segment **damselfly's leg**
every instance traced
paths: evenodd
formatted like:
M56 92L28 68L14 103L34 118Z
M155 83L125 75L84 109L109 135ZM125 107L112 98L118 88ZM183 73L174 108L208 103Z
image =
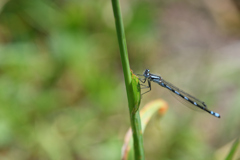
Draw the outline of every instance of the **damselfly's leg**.
M142 89L149 88L149 85L140 84L141 86L145 86L143 87L140 88ZM139 78L138 78L140 82L145 83L146 82L146 78L143 79Z
M137 78L143 83L147 82L146 81L146 78L140 79L142 78Z
M140 74L135 74L135 75L140 76L145 76Z
M148 86L143 84L139 84L144 87L141 87L141 89L145 89L150 87Z
M149 79L148 82L148 86L144 85L146 87L144 88L149 88L149 90L141 94L142 95L147 93L151 91L151 84ZM146 80L145 79L145 81L146 81Z

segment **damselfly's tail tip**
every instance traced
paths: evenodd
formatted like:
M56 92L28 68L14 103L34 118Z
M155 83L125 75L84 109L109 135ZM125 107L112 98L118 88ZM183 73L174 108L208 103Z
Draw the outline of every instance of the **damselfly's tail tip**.
M211 114L218 118L222 117L219 115L221 114L216 113L212 111L211 110Z

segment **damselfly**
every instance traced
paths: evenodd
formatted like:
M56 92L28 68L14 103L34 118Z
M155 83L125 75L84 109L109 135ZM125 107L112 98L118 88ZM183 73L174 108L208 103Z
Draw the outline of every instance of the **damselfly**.
M166 88L178 96L179 96L186 101L199 108L205 111L218 118L220 118L220 116L219 114L212 111L208 109L206 104L202 101L181 90L170 83L166 81L160 76L153 74L151 74L149 69L146 69L143 74L144 78L143 79L139 78L139 80L143 83L148 82L148 85L146 87L150 89L144 93L143 94L147 93L147 92L151 91L151 81L152 81L160 85L161 86Z

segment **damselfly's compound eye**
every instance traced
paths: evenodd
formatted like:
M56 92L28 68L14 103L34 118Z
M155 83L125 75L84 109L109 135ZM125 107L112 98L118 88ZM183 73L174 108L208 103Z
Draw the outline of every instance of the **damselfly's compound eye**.
M150 71L151 70L147 69L144 71L144 76L148 76Z
M147 75L149 75L150 71L151 70L147 69L146 70Z

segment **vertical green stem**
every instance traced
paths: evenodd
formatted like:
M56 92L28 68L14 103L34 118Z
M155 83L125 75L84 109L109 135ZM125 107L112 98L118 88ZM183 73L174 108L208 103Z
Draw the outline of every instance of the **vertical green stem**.
M116 29L120 51L121 59L123 70L124 75L127 94L131 123L132 130L133 134L134 150L135 160L144 160L143 140L142 135L141 124L140 117L138 109L139 105L139 102L137 98L139 93L136 93L133 89L133 83L130 68L128 57L128 55L126 41L124 30L123 21L121 15L119 0L112 0L112 4L115 20Z

